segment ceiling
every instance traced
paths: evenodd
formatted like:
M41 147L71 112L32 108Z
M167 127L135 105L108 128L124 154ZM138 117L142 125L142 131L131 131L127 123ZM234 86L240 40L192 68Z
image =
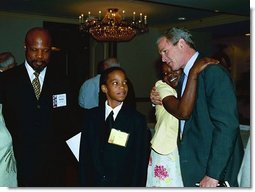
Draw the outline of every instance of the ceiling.
M203 29L214 31L216 36L221 34L230 35L234 35L240 33L246 33L250 32L250 0L1 0L0 11L20 13L52 17L59 17L72 20L78 22L78 17L82 12L86 15L89 10L93 16L93 14L97 15L99 10L101 10L103 14L108 8L118 8L120 11L125 10L127 16L131 16L133 12L141 12L147 15L149 26L159 26L157 27L168 25L182 26L198 30ZM183 21L177 20L180 17L184 17L187 19Z

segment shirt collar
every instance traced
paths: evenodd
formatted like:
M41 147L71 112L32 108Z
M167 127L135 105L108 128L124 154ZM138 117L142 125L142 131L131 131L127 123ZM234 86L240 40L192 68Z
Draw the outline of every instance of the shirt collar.
M35 72L33 68L28 64L27 60L25 60L25 66L27 70L29 77L31 81L34 79L34 72ZM43 81L45 76L46 70L47 67L46 67L40 72L39 77L39 79Z
M184 73L187 77L191 68L195 62L199 54L199 52L196 52L190 59L185 66L183 70Z
M121 104L114 108L114 109L107 104L107 99L105 102L105 120L107 118L111 111L113 111L114 115L113 114L114 119L114 121L119 112L123 104L123 102L121 102Z

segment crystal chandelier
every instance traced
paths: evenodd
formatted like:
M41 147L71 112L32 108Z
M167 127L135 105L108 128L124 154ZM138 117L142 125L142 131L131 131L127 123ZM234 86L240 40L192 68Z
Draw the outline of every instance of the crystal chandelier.
M117 8L109 8L107 11L106 15L102 18L101 17L101 11L99 11L98 17L92 16L90 12L88 12L88 16L85 18L83 14L79 15L80 31L85 32L89 32L96 40L101 41L128 41L132 40L135 36L136 35L148 32L147 16L140 13L139 18L140 19L136 19L136 14L134 11L132 20L127 20L129 19L125 17L125 12L123 9L122 14L123 15L120 15Z

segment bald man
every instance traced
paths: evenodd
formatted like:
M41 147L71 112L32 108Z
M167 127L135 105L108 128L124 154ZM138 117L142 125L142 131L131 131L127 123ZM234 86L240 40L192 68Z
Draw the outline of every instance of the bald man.
M36 27L29 30L26 35L24 48L26 58L23 64L16 67L12 70L8 70L3 74L1 91L3 98L3 114L8 128L13 138L13 143L14 151L17 162L18 186L27 187L62 187L66 186L66 172L69 160L69 150L65 142L69 138L73 135L73 127L70 121L71 113L71 102L68 82L64 78L60 77L58 73L51 70L51 65L50 61L52 41L49 32L43 28Z

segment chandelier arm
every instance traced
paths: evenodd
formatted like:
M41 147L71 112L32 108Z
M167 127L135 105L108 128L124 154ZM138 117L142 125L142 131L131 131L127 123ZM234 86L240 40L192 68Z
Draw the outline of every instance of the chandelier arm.
M148 26L147 14L143 18L143 14L141 12L140 15L139 20L136 20L135 16L135 12L133 12L133 17L132 21L128 21L128 20L125 15L125 11L122 12L122 17L119 13L117 8L109 8L106 13L102 20L101 17L101 11L99 11L99 15L98 17L92 16L90 12L88 12L88 15L86 19L84 19L84 15L82 14L79 16L80 30L82 32L90 33L94 39L95 38L98 41L129 41L133 39L136 35L145 33L149 31Z

